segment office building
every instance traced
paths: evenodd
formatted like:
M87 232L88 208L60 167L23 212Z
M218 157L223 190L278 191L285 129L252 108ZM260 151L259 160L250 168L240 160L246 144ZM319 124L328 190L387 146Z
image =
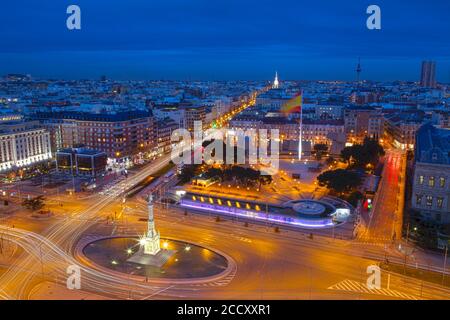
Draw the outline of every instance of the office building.
M29 122L19 121L10 121L0 123L0 171L6 171L30 166L34 164L48 160L52 157L49 132L39 126L39 123L34 121Z
M107 161L107 157L106 153L100 151L82 148L69 148L56 151L56 167L57 171L76 176L90 176L95 177L105 172Z
M412 208L420 212L424 219L433 221L437 223L450 223L450 129L443 129L437 128L430 124L424 124L418 131L416 137L414 170L412 194Z
M434 61L423 61L422 63L421 76L420 84L422 87L435 88L436 86L436 62Z

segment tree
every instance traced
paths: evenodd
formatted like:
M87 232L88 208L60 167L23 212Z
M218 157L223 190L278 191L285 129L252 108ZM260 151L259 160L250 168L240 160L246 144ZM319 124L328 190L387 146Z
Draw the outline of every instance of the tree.
M384 150L377 140L369 138L365 138L363 144L356 144L352 146L346 147L341 151L341 156L343 160L347 162L349 168L374 168L377 164L379 160L380 156L385 154Z
M315 155L317 160L321 160L324 154L325 155L328 151L328 145L323 143L318 143L313 146L313 152Z
M357 206L359 200L361 200L365 197L364 196L361 192L357 191L354 191L348 196L347 201L355 207Z
M272 183L272 176L262 175L261 171L253 169L248 167L244 167L235 165L228 166L223 164L221 167L210 167L205 171L204 175L208 178L218 177L223 181L230 181L237 182L244 186L253 186L257 184L260 186L263 184L266 185ZM182 171L180 175L179 175L182 183L188 182L190 180L198 173L200 166L195 167L189 166L184 166Z
M223 180L223 172L222 170L218 168L211 167L206 171L205 175L209 178L219 177L219 178Z
M328 165L332 165L333 164L335 160L334 158L330 156L330 158L329 156L326 160L326 164Z
M32 198L23 200L22 205L23 206L29 210L32 211L36 211L42 209L45 205L44 200L45 202L45 199L43 195Z
M183 167L180 174L178 175L181 183L185 183L189 182L192 178L198 174L200 166L196 164L192 164L194 165L183 165Z
M361 179L358 173L352 171L341 169L326 171L319 175L317 178L320 186L325 186L329 189L334 191L338 193L348 192L355 188L361 184Z
M353 146L346 146L348 147L344 147L341 151L341 156L344 161L348 163L346 164L350 164L350 161L353 154Z
M268 185L272 183L273 179L271 175L260 175L259 179L260 185Z

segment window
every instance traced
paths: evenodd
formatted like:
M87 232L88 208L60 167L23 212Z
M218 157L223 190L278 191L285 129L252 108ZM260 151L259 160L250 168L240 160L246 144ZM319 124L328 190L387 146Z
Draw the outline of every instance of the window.
M443 188L445 185L445 178L444 177L440 177L440 183L439 183L441 188Z
M435 178L436 177L432 176L429 178L429 182L428 183L430 187L434 187L435 183Z
M430 207L432 206L433 197L431 196L427 196L426 199L426 205Z
M437 197L437 207L440 209L442 209L443 205L443 198L441 197Z
M416 205L421 205L422 201L422 195L416 194Z
M420 176L419 177L419 184L422 185L424 181L424 176L422 175Z

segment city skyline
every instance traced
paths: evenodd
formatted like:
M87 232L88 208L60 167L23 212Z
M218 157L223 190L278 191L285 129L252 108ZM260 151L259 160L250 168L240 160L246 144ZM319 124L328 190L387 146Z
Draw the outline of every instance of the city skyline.
M141 3L133 1L125 7L116 1L90 3L83 0L77 1L82 13L82 30L68 31L65 25L67 1L56 5L48 0L35 4L25 1L5 4L5 11L15 12L15 15L7 15L1 22L0 40L5 43L0 52L0 73L29 73L41 78L60 78L64 79L97 78L103 75L120 80L174 79L223 80L253 80L272 79L273 71L278 70L282 79L309 80L356 80L355 68L360 56L363 69L361 79L380 81L404 80L417 82L420 78L420 64L423 59L437 61L437 81L446 83L450 82L450 49L445 33L450 27L445 15L450 9L447 1L435 1L431 7L415 0L404 5L397 2L379 1L382 12L382 30L370 30L366 28L366 3L362 1L328 2L306 6L304 1L283 1L275 7L271 1L241 3L236 1L212 4L204 1Z

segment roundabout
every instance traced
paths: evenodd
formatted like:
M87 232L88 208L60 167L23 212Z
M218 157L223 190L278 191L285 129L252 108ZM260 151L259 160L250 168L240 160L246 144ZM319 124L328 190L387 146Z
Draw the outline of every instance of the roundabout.
M148 210L147 229L145 235L128 235L103 237L80 242L76 249L77 258L99 271L121 277L149 282L182 283L194 283L214 281L229 275L236 267L234 261L225 254L198 244L177 239L169 238L160 238L160 234L155 225L153 211L153 196L149 195L147 206Z
M170 239L161 239L161 243L162 251L172 251L173 253L167 261L161 266L150 265L142 264L130 261L130 258L139 251L139 237L120 236L95 240L85 245L81 253L90 263L101 268L127 275L142 277L152 280L180 280L184 279L195 280L204 279L224 275L231 265L230 259L208 248L198 245L178 240Z

